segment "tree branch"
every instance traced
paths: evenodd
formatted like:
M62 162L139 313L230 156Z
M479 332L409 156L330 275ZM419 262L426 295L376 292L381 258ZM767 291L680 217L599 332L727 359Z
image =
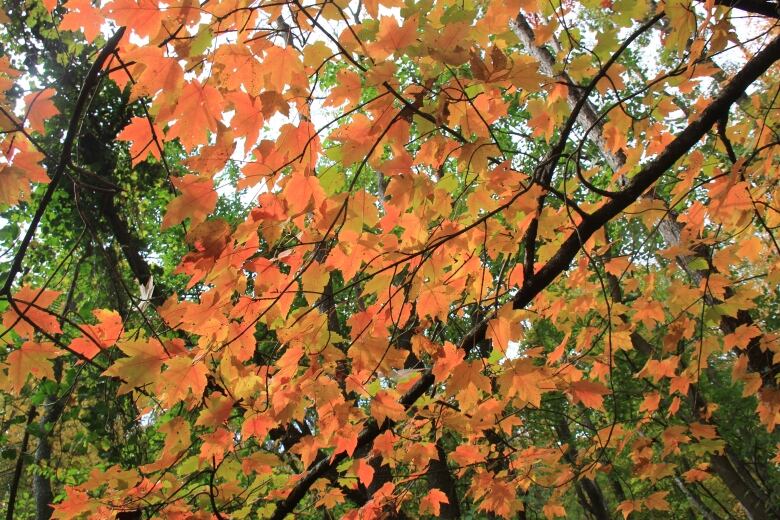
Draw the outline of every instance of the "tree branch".
M37 413L35 405L32 405L28 413L27 420L19 452L10 486L9 496L7 505L8 505L6 520L13 520L14 516L15 505L16 497L21 479L25 456L29 442L30 433L29 429Z
M105 62L115 51L126 30L121 26L107 42L96 58L87 74L74 107L63 143L61 153L50 182L44 194L16 253L4 284L0 292L9 296L15 277L21 269L22 263L26 253L44 213L54 194L70 162L72 149L80 128L83 114L88 105L99 82L99 75Z
M778 19L780 19L780 5L776 2L772 2L761 0L715 0L715 4L720 6L729 7L751 13ZM703 2L707 0L697 0Z
M620 194L593 213L593 218L581 223L565 241L556 253L534 276L532 281L524 286L513 299L513 308L519 309L524 307L566 269L581 247L595 232L635 201L700 140L712 127L721 116L740 96L747 87L756 80L780 58L780 37L777 37L749 61L695 121L691 123L666 148L659 156L639 172ZM345 451L314 464L293 488L287 498L277 504L272 520L281 520L295 508L316 480L348 458ZM433 374L427 371L401 399L401 403L407 411L435 382ZM387 420L380 426L372 419L364 428L358 436L357 448L365 447L380 434L392 426L392 421ZM460 348L465 348L485 337L486 326L484 321L461 341Z

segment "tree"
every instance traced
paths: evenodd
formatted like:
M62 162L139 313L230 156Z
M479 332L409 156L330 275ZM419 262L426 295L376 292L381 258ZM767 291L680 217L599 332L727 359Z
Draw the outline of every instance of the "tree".
M459 517L539 518L776 517L780 511L778 353L778 225L780 10L771 1L540 1L202 2L5 0L0 67L0 238L3 242L0 374L3 502L8 516L120 518Z

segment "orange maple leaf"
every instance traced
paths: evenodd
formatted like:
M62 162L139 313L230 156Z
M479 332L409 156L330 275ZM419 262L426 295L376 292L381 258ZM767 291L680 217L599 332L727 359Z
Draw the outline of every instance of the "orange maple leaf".
M355 461L353 465L353 471L363 485L367 487L370 485L373 480L375 470L364 458L360 458Z
M216 134L218 122L222 117L222 109L223 103L222 94L213 86L194 81L185 84L178 98L178 103L168 116L168 120L176 119L176 123L168 130L167 137L173 139L178 137L183 146L189 150L208 142L208 132Z
M13 297L20 314L11 306L3 313L3 325L7 328L12 328L21 338L32 338L36 327L50 334L57 334L62 332L58 321L55 315L44 310L50 306L59 296L60 292L47 289L35 289L25 284Z
M300 214L308 209L312 203L316 206L325 198L325 194L317 177L313 175L306 175L300 172L295 172L288 180L283 193L289 209L292 215Z
M39 162L43 159L43 155L36 150L31 149L27 141L23 141L4 158L8 161L0 164L0 205L12 205L27 199L31 192L30 182L48 183L49 180Z
M127 393L135 388L141 388L157 380L164 362L168 357L159 341L139 339L132 341L121 341L117 347L128 357L117 359L102 375L120 378L124 381L118 390L119 394Z
M178 402L187 399L190 394L196 399L201 399L207 384L206 374L208 370L203 362L193 361L188 355L182 355L165 362L167 368L158 382L158 391L161 395L164 405L169 407Z
M406 418L406 412L404 408L398 401L398 396L392 394L386 390L382 390L377 393L371 403L371 414L380 426L387 417L394 422Z
M440 514L441 503L449 504L449 500L446 494L438 488L433 488L420 500L419 510L420 514L430 513L431 514L438 517Z
M56 92L54 88L46 88L46 89L28 94L24 98L27 108L27 120L30 124L31 129L42 134L45 133L45 128L44 123L50 118L59 113L51 98Z
M575 403L580 402L586 407L596 409L603 409L603 396L610 393L609 389L602 384L584 380L582 381L576 381L571 383L569 391Z
M137 34L142 37L155 37L160 30L162 21L162 12L157 2L153 0L113 0L103 8L119 26L125 26L131 29Z
M67 11L60 22L59 29L63 31L83 31L84 35L88 41L92 42L101 33L100 29L105 20L103 15L98 8L93 5L91 0L69 0L67 3Z
M94 310L93 314L99 321L99 325L84 325L81 327L84 332L84 336L76 338L70 343L69 348L89 359L91 359L99 353L101 349L105 349L116 343L122 334L122 321L120 316L116 311L102 310Z
M160 160L160 150L153 140L156 136L159 140L163 135L160 128L156 125L152 126L146 118L138 117L134 117L126 127L117 135L116 139L120 141L129 141L131 144L130 148L131 162L132 166L144 161L150 154L158 160Z
M31 375L37 379L48 378L54 380L53 366L50 360L55 358L60 355L60 351L54 347L52 343L40 343L27 341L20 348L11 352L7 357L8 371L8 376L11 383L11 389L17 396L21 391L29 375Z
M183 193L168 204L161 228L164 229L180 223L187 218L191 219L193 223L201 222L214 210L218 197L211 179L189 174L181 177L171 179L173 184Z

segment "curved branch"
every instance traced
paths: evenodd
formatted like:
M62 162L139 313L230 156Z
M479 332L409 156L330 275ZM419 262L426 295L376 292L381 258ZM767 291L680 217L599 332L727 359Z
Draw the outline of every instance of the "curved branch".
M4 284L0 292L9 296L14 279L20 270L27 250L34 236L38 226L48 205L51 201L61 179L70 163L72 149L80 127L83 114L99 82L99 74L105 62L115 51L125 32L125 28L121 26L107 42L96 58L87 74L76 102L69 123L58 162L53 173L51 181L44 194L16 253Z

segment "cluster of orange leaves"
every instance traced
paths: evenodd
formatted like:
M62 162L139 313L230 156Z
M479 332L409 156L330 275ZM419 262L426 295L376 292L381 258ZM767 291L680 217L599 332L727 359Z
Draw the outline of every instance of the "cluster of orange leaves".
M359 513L367 519L403 502L402 485L421 477L437 454L436 433L444 428L462 440L448 456L458 475L470 474L468 496L483 510L507 517L524 507L515 489L528 490L533 482L554 489L543 512L549 517L563 516L562 495L576 475L555 442L527 446L508 458L505 470L492 472L483 464L492 454L484 432L494 429L512 437L524 424L513 410L540 408L545 394L557 392L574 405L605 413L614 353L630 349L636 322L650 330L701 298L698 288L679 288L664 305L653 299L654 275L643 281L645 295L630 304L607 307L585 257L567 274L567 299L546 292L536 300L534 313L504 305L486 325L494 356L471 360L459 346L421 333L464 316L467 305L488 306L524 284L520 262L501 281L493 278L479 251L492 261L514 255L533 218L545 232L537 261L545 262L578 219L563 207L535 211L543 189L500 157L488 127L508 114L507 95L543 91L547 95L527 101L533 135L550 141L565 114L566 89L542 75L532 57L507 53L509 24L520 9L536 10L536 1L492 2L475 22L447 22L444 1L425 12L381 17L377 1L365 2L368 19L328 38L319 20L340 24L345 14L339 2L306 8L297 2L257 4L227 0L200 5L193 1L114 0L98 8L88 0L67 1L59 30L83 31L87 41L97 40L106 21L129 28L112 63L111 79L145 105L151 117L135 117L116 138L128 144L133 163L161 159L162 143L176 139L192 155L185 163L191 173L171 180L177 192L160 223L163 229L189 222L186 238L191 248L176 270L204 288L197 300L171 297L157 310L161 320L188 340L129 334L116 311L96 310L96 324L83 324L64 350L36 338L36 329L57 337L63 332L52 308L60 293L25 286L13 296L18 306L1 317L24 343L7 357L8 391L20 394L28 378L52 378L52 359L70 352L84 363L99 361L103 351L116 347L122 354L102 374L120 381L119 393L138 393L143 414L162 414L180 404L197 417L191 424L181 415L156 425L166 440L157 460L138 469L94 471L87 483L68 488L68 499L55 507L58 518L135 508L140 498L165 504L161 514L183 515L191 506L167 497L182 477L168 470L187 460L190 468L215 468L221 502L241 495L239 477L266 480L263 500L283 499L299 478L284 452L248 448L251 439L263 446L272 428L314 420L316 427L289 450L305 468L321 453L355 455L360 432L369 421L397 423L374 441L369 451L392 469L404 467L406 480L384 483ZM697 422L664 430L660 459L648 439L619 424L601 430L580 457L586 461L602 448L629 453L638 478L654 482L674 473L674 465L663 460L690 442L708 441L717 450L717 435L712 426ZM562 330L572 329L576 316L589 312L632 316L610 331L611 352L589 356L581 365L576 358L598 342L599 327L588 325L550 352L528 347L520 358L510 354L529 320L549 319ZM691 246L709 218L735 229L747 223L752 206L748 184L726 174L709 186L710 207L695 204L683 217ZM668 397L666 416L674 416L699 372L673 355L649 360L635 377L668 384L668 391L646 393L637 411L639 425L649 421ZM31 182L47 182L40 155L26 138L4 137L0 204L15 204L29 196ZM245 152L238 188L256 190L256 202L244 221L234 227L212 216L218 199L214 178L236 154L240 142ZM312 111L313 78L329 61L342 61L333 45L363 60L341 67L319 110L355 111L322 132ZM414 114L404 107L428 96L429 84L402 85L398 79L400 57L411 57L425 79L468 64L473 77L453 76ZM28 95L24 120L4 112L1 129L44 132L43 122L56 112L48 89ZM416 403L412 418L398 401L422 373L405 366L409 355L429 363L438 387ZM755 338L773 344L757 327L743 327L719 342L707 337L698 356L744 348ZM331 329L322 299L337 272L346 287L334 297L346 310L347 338ZM316 36L301 48L283 43L264 27L288 12L301 30ZM706 288L737 311L752 306L749 285L727 297L725 275L709 275ZM737 247L720 249L711 261L725 273L736 255L758 260L763 244L748 239ZM475 189L456 194L441 173L448 160L464 165ZM364 452L340 470L368 488L376 473ZM664 491L620 504L619 511L669 510ZM694 318L682 316L663 339L665 355L677 341L694 339ZM314 487L314 504L331 508L346 500L341 490L322 481ZM409 146L413 126L457 128L469 141L461 143L445 132L431 132L413 152ZM387 181L382 194L342 186L371 169ZM604 131L612 151L626 148L626 120L612 117ZM673 196L685 193L701 170L701 157L692 154ZM437 514L448 497L435 487L419 500L419 513ZM742 357L733 370L749 396L761 385ZM621 277L633 268L620 256L606 263L606 272ZM255 333L258 325L271 332L278 346L261 351ZM0 92L8 89L18 74L0 61ZM640 200L636 219L658 220L660 210ZM608 241L603 235L585 246L592 252L603 251ZM777 407L761 416L771 429L779 419ZM396 344L401 330L414 329L408 347ZM698 468L684 475L691 482L709 474ZM629 275L623 288L639 287L637 278ZM384 8L402 8L401 1L387 0ZM587 475L606 468L594 462ZM656 127L659 142L670 135ZM667 250L668 257L690 252ZM56 1L43 2L53 12Z

